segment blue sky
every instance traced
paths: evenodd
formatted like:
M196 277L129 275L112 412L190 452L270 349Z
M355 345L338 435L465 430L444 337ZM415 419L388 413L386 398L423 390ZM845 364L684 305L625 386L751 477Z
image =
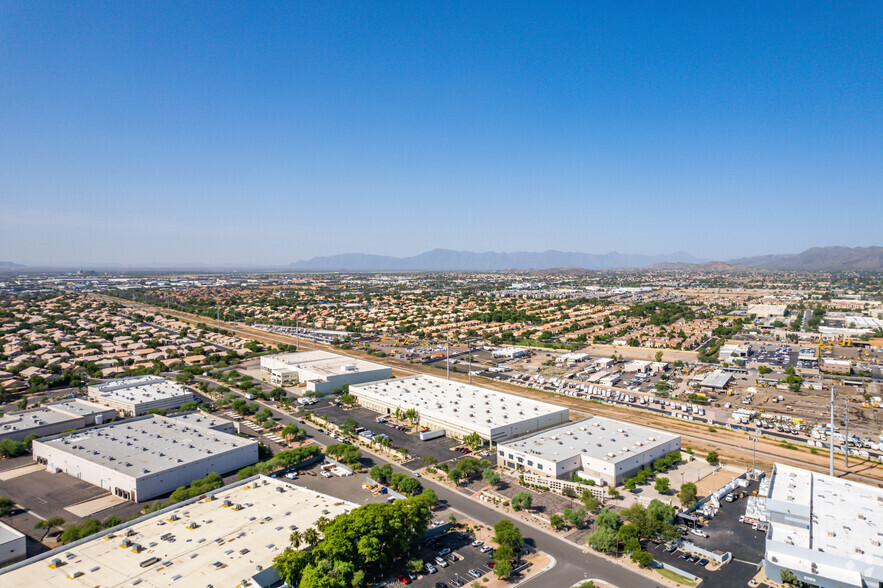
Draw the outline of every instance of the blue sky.
M683 250L700 257L722 259L754 254L796 252L815 245L881 245L883 203L883 6L879 3L593 3L308 3L18 2L0 7L0 259L28 264L173 263L274 265L346 251L408 256L439 247L468 250L660 253Z

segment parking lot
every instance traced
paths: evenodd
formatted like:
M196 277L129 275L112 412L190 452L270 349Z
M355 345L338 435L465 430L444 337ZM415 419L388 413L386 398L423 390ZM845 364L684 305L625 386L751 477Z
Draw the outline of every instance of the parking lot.
M441 582L447 587L467 586L477 579L492 574L492 552L482 552L481 548L485 545L473 546L474 535L452 531L446 531L447 526L439 528L442 532L436 535L428 534L428 538L434 538L435 542L430 545L427 540L422 541L418 557L425 562L430 562L436 571L431 574L425 569L410 582L411 587L432 587ZM406 585L406 583L394 578L388 585L397 587ZM441 558L444 563L440 564L436 558ZM469 570L474 570L478 575L471 574Z
M382 433L390 437L391 442L394 447L405 447L414 459L404 464L407 468L415 470L425 466L419 459L424 456L432 456L440 463L461 457L461 453L452 450L460 443L453 439L442 437L422 442L417 434L410 434L392 427L389 423L377 423L376 419L380 414L361 407L349 408L329 405L313 412L326 416L330 422L340 426L348 416L353 418L363 427L377 434Z
M710 537L704 538L689 534L683 538L708 551L730 552L733 559L717 570L712 570L681 558L685 552L679 549L672 553L665 552L665 544L649 544L648 549L656 559L690 572L708 581L708 585L728 587L744 587L760 568L764 552L764 533L760 531L753 531L752 526L739 522L739 516L745 513L746 498L730 503L723 501L718 515L708 521L707 525L702 528ZM746 490L749 495L757 488L757 483L753 482Z

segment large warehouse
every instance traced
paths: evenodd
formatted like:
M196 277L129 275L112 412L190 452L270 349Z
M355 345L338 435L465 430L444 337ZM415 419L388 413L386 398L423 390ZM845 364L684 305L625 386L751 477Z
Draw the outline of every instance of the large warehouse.
M159 376L145 375L112 380L101 384L89 386L88 391L89 399L116 409L121 416L140 416L146 414L150 409L162 410L176 410L184 403L194 400L195 396L189 389L182 385Z
M261 370L270 374L271 384L278 386L284 386L305 383L308 390L327 394L346 385L360 384L389 378L392 374L391 368L382 365L323 351L316 350L267 356L261 357Z
M417 375L350 387L350 393L356 397L360 405L383 414L394 414L397 408L403 411L415 409L419 418L419 424L434 430L444 430L449 437L461 438L475 432L486 440L496 442L568 422L569 410L558 406L479 387L425 375Z
M795 575L798 581L822 588L860 588L883 586L883 489L776 463L771 478L767 504L770 526L766 538L764 570L767 577L776 582L781 581L781 572L786 569Z
M194 426L173 418L151 415L139 418L76 432L62 434L34 441L32 450L35 461L46 466L50 472L63 472L105 489L122 498L140 502L164 494L213 472L224 474L258 462L258 442L215 431L203 426Z
M498 448L498 463L509 468L561 479L569 479L575 474L583 478L616 486L667 453L679 450L682 443L679 436L598 416L594 416L525 437L500 444Z
M79 429L97 424L102 424L111 420L117 415L115 410L98 404L74 399L70 399L59 402L52 403L20 411L12 412L0 417L0 440L5 439L20 441L33 434L41 437L56 434L69 429Z
M279 585L280 579L273 566L273 559L289 546L292 529L303 531L314 527L321 516L331 519L354 508L355 504L260 475L211 492L203 498L195 498L98 533L75 543L46 552L0 570L0 585L89 588L97 586L173 586L190 587L247 585L261 587Z

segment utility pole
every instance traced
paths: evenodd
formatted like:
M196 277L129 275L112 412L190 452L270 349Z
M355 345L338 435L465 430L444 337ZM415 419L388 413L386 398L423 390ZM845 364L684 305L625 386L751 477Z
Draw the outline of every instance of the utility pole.
M447 379L450 380L450 350L449 333L446 333L446 365Z
M757 430L755 428L755 434L753 438L753 458L752 477L754 478L756 475L756 445L758 434Z
M844 443L845 461L845 467L848 468L849 466L848 456L849 448L848 417L848 398L844 398L845 406L845 439Z
M830 433L829 437L830 459L829 474L832 478L834 475L834 387L833 383L831 387L830 410Z
M468 340L467 344L468 348L468 372L469 384L473 383L472 382L471 358L471 340Z
M299 314L296 314L296 342L297 351L300 351L299 336Z

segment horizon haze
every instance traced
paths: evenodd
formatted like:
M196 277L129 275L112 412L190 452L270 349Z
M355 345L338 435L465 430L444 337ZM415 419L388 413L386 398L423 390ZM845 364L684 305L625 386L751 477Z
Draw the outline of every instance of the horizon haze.
M0 90L5 98L0 114L0 259L31 266L147 266L278 267L315 257L351 253L407 257L435 249L493 252L556 251L653 255L680 250L709 261L798 252L814 246L868 246L879 244L883 175L883 47L878 40L883 5L868 2L848 8L835 3L667 7L630 3L606 6L565 3L537 8L529 4L408 7L389 3L276 6L193 5L165 2L121 6L32 3L7 5L0 23Z

